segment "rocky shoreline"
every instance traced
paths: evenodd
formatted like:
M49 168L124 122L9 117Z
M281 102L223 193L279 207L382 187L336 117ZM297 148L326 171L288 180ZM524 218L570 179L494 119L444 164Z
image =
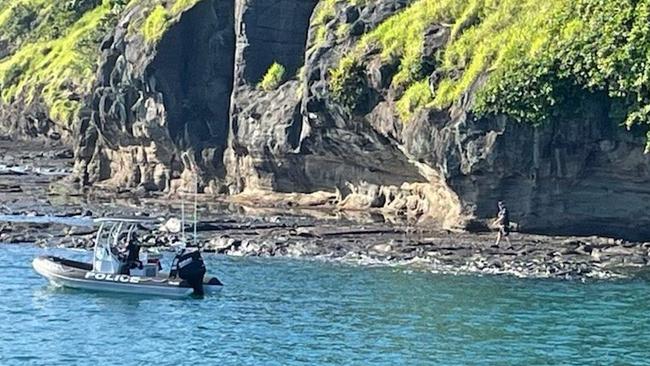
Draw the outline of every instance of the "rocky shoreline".
M644 270L650 262L650 243L632 242L599 237L548 236L512 233L510 246L504 242L498 247L493 245L493 233L471 233L450 231L413 225L369 213L345 214L332 208L304 209L282 205L270 208L248 207L225 199L201 196L199 207L201 220L198 224L198 241L205 251L232 256L274 256L318 259L370 265L405 265L415 269L448 273L505 274L521 277L575 279L625 277ZM98 190L76 191L71 183L67 193L57 189L71 172L72 162L66 148L45 152L35 146L20 146L21 154L13 154L17 144L2 140L0 144L0 231L0 243L34 243L41 246L87 248L91 247L95 228L67 225L67 221L81 220L108 215L141 215L145 212L155 217L180 217L180 202L162 195L136 191L114 193ZM157 232L158 228L153 226L153 233L144 239L146 246L167 249L175 235ZM36 222L8 222L17 219Z
M512 244L493 245L493 235L460 233L416 231L411 232L398 228L387 229L382 225L362 226L314 225L296 226L276 217L276 223L228 222L202 222L198 242L205 252L234 256L251 256L309 258L365 265L408 265L415 269L446 273L506 274L524 278L601 279L625 277L642 270L650 263L650 243L637 243L598 237L554 237L535 235L513 235ZM90 249L95 232L93 228L71 228L58 224L5 224L0 225L0 243L33 243L45 247L51 246ZM144 238L146 247L168 250L171 243L178 239L178 235L154 231Z

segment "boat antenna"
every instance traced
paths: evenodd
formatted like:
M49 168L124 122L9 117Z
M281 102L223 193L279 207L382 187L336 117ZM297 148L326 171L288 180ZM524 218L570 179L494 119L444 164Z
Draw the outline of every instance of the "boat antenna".
M181 225L182 239L184 243L186 242L185 229L185 219L184 200L184 195L181 194Z
M198 210L198 174L196 169L193 171L194 175L194 209L194 216L193 239L194 247L197 247L197 232Z
M198 211L198 170L192 158L187 151L182 153L182 158L183 162L186 168L189 168L193 174L194 178L194 207L193 230L193 243L196 248L197 246L197 233ZM184 218L183 221L184 224Z

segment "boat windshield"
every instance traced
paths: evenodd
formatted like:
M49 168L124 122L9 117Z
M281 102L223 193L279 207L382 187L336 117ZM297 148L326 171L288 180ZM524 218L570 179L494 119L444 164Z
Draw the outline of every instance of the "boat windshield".
M93 264L93 272L110 273L115 274L120 272L121 262L118 257L119 247L124 246L134 240L135 233L141 225L155 222L151 220L133 219L123 218L106 218L94 220L100 225L95 242Z

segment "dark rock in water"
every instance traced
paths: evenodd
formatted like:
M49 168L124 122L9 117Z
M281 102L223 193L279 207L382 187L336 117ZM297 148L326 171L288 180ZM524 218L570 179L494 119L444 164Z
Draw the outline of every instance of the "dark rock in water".
M12 227L11 223L0 223L0 234L3 234L8 233L12 231Z

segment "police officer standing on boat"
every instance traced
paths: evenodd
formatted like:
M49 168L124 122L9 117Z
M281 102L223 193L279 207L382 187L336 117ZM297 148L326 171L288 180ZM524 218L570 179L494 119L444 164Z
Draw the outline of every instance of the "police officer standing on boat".
M493 224L498 230L497 237L496 241L494 245L499 246L501 239L505 238L509 246L510 244L509 236L510 230L509 213L507 207L503 201L498 201L498 207L499 211L498 212L497 217Z

